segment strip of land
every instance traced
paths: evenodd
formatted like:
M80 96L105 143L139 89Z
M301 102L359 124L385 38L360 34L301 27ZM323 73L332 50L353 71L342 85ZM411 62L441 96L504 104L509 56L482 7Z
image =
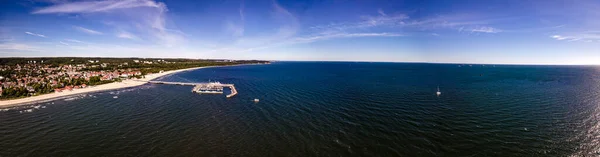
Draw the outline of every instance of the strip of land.
M36 96L29 97L17 99L7 100L0 101L0 108L31 104L42 101L55 99L71 95L81 94L85 93L116 89L123 88L139 86L144 84L151 80L164 76L175 73L184 71L210 67L215 67L213 66L207 66L205 67L199 67L183 69L167 71L161 73L157 73L145 75L145 78L137 79L130 79L119 82L116 82L94 86L92 86L87 88L75 89L71 91L66 91L55 93L44 94Z

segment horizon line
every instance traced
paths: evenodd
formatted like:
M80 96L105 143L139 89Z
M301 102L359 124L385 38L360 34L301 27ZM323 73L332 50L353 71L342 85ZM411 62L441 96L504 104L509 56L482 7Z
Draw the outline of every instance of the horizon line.
M548 65L571 66L600 66L600 63L596 64L576 64L554 63L489 63L467 62L438 62L416 61L381 61L359 60L300 60L274 59L276 60L268 59L245 59L209 58L173 57L116 57L112 56L108 57L90 56L51 56L53 57L45 56L47 57L39 56L30 56L18 57L13 56L9 57L0 57L0 59L9 58L128 58L151 59L183 59L206 60L259 60L263 61L296 62L364 62L369 63L367 62L386 63L411 63L434 64L464 64L487 65Z

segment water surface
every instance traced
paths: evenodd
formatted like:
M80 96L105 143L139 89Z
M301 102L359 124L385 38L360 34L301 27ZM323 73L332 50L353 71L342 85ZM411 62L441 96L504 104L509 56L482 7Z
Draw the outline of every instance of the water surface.
M199 82L216 81L235 84L239 94L230 99L220 95L200 95L190 92L191 86L149 84L132 88L85 94L59 100L0 111L0 156L435 156L541 156L598 155L599 143L600 68L591 66L549 66L483 65L427 64L328 62L277 62L269 65L256 65L210 68L179 73L160 79L164 81ZM434 94L438 85L442 93L439 97ZM261 100L257 103L252 102L256 98Z

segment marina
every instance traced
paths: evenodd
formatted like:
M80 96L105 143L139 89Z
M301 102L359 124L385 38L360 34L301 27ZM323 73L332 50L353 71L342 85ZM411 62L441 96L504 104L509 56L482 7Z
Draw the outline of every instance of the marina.
M228 98L235 96L238 93L234 85L235 84L223 84L219 82L200 83L196 83L176 82L156 81L147 81L148 83L161 84L181 85L188 86L194 86L194 87L191 92L202 94L223 94L223 88L228 87L226 88L230 88L231 92L231 93L225 96Z

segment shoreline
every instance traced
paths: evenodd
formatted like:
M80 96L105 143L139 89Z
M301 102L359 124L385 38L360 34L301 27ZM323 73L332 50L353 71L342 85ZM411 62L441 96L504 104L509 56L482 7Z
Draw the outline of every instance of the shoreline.
M130 79L119 82L116 82L89 87L87 88L75 89L71 91L65 91L57 93L56 92L23 98L7 100L0 101L0 108L5 108L19 106L34 104L39 102L43 102L55 100L64 97L73 95L80 94L110 90L125 88L140 86L145 84L149 81L180 72L201 69L206 68L221 67L230 66L249 65L253 64L240 64L238 65L212 66L197 67L167 71L161 73L157 73L146 75L145 74L145 78L137 79Z

